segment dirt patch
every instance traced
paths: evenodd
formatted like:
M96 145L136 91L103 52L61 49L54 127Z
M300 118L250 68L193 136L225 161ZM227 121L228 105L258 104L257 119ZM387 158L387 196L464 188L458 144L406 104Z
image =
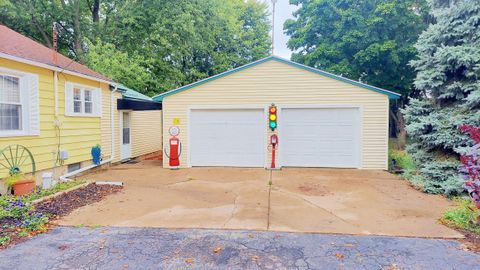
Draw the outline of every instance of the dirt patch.
M5 218L0 221L0 235L6 236L10 237L6 244L0 246L0 250L27 240L37 234L45 232L54 226L53 222L63 216L67 215L77 208L100 201L108 195L119 191L124 187L111 185L97 185L93 183L83 187L46 200L36 204L34 215L36 213L45 215L49 217L49 221L45 226L44 230L27 233L23 230L19 228L23 221L18 218Z
M315 196L325 196L330 194L329 190L324 186L321 185L317 183L303 182L305 183L300 184L297 188L300 192L306 195Z
M455 229L457 230L463 234L464 234L465 237L466 238L458 240L467 248L465 249L472 251L476 253L480 253L480 236L468 231L460 229Z

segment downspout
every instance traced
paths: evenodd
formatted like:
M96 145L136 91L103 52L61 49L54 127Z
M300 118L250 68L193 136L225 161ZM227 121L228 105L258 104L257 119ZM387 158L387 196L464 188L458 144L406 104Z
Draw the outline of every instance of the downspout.
M109 163L113 161L115 157L115 127L114 125L115 121L114 116L115 110L114 97L114 93L118 91L117 85L114 85L114 89L111 92L111 109L110 113L111 115L111 154L109 159L105 160L102 161L99 165L93 164L91 165L60 176L60 181L70 181L74 180L69 178L78 174L99 166Z

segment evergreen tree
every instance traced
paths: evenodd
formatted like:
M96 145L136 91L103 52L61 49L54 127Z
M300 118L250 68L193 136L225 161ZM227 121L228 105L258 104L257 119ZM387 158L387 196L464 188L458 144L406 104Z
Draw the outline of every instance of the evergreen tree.
M407 150L413 157L417 168L413 171L407 171L406 177L429 193L440 193L455 194L463 191L462 181L458 174L459 155L465 151L465 147L471 144L466 136L460 133L458 127L462 124L469 124L477 126L480 124L480 0L435 0L430 2L432 9L432 15L436 20L421 35L416 45L418 52L418 59L411 62L417 73L414 83L417 89L422 90L422 96L417 99L412 99L409 106L404 110L407 130L410 140Z

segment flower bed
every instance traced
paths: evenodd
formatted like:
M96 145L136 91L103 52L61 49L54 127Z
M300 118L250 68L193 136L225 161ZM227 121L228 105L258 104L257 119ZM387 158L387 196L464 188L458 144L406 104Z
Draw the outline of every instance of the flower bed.
M64 183L49 190L39 190L32 194L24 197L0 196L0 249L27 239L27 238L46 231L52 226L51 222L60 217L68 214L77 208L102 200L105 196L123 189L119 186L89 184L53 197L49 197L34 204L32 201L48 196L63 190L68 190L75 186L72 181L67 183L69 184ZM76 182L76 186L82 185L85 182Z

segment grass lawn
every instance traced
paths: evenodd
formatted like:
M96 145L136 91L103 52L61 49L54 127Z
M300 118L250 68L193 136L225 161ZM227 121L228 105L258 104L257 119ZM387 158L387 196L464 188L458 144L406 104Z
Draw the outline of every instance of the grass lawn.
M470 233L480 236L480 226L477 222L477 217L480 217L480 212L469 198L456 198L452 200L454 200L457 206L446 211L441 219L443 223L453 228L463 230Z

